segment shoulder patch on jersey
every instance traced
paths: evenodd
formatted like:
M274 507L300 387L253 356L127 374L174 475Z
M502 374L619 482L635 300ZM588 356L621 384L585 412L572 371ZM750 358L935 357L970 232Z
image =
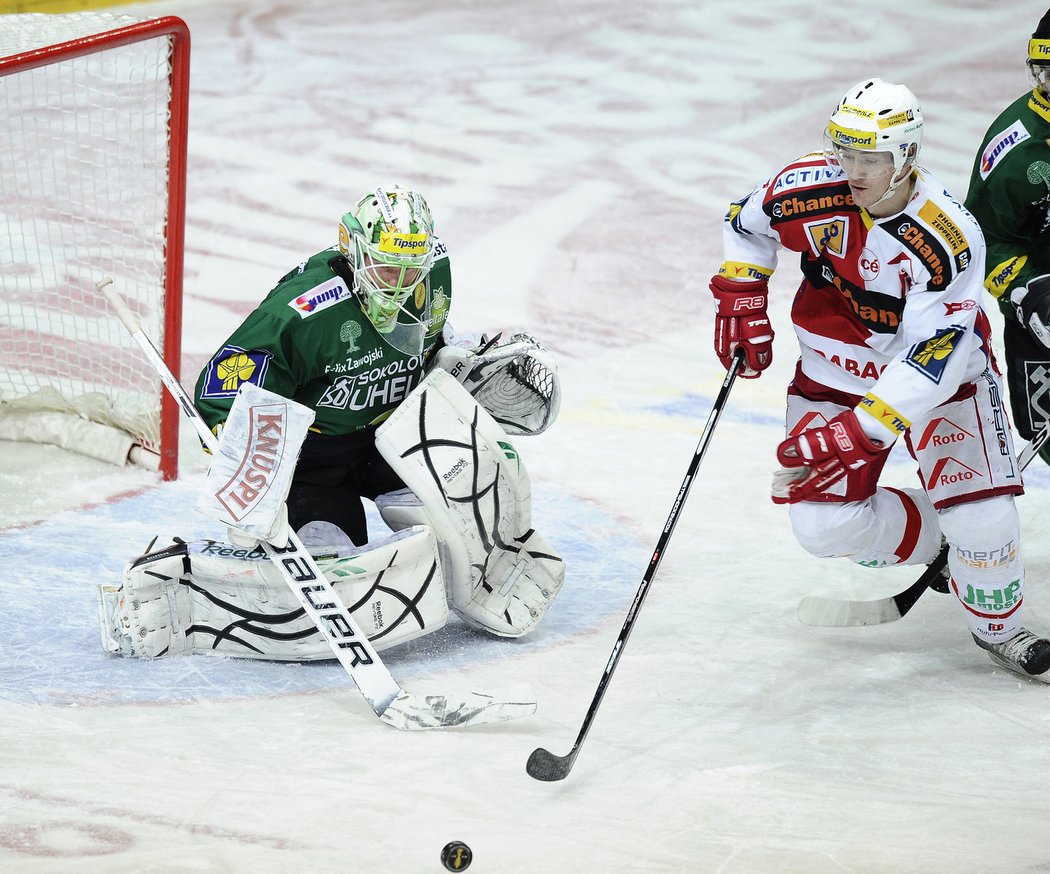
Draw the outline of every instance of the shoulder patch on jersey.
M235 396L242 384L249 383L262 387L269 362L272 357L271 353L263 350L248 350L228 344L209 361L201 393L201 398L230 398Z
M341 302L350 299L352 295L345 282L338 276L320 284L290 301L287 305L297 312L301 319L305 319Z
M965 329L960 326L953 325L936 332L932 337L914 345L908 353L906 363L917 370L933 382L939 384L950 357L965 334Z
M986 146L981 155L979 175L983 180L988 178L992 171L996 168L1007 153L1020 143L1031 138L1029 133L1020 120L1018 120L1004 131L992 138Z

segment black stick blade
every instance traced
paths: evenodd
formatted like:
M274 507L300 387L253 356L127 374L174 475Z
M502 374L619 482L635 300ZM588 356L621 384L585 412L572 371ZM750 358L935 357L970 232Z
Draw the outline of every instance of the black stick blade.
M546 782L559 781L565 779L571 769L575 756L571 753L566 756L557 756L542 748L537 748L530 755L526 765L526 772L535 779Z

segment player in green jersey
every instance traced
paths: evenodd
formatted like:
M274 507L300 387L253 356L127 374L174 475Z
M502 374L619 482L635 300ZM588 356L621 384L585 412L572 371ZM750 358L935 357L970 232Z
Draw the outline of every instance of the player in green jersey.
M981 225L987 244L985 288L997 299L1005 318L1004 340L1012 411L1019 435L1030 441L1050 415L1050 11L1046 12L1030 39L1027 63L1034 87L1007 107L990 126L977 153L965 204ZM1050 464L1050 447L1044 445L1041 455Z
M195 404L220 438L197 509L226 526L228 542L173 539L170 546L150 550L127 564L120 585L100 585L100 627L106 651L145 658L194 653L298 661L332 658L331 648L259 543L284 549L293 530L377 651L443 628L452 609L467 623L497 636L520 637L536 628L562 586L566 566L558 553L537 530L531 511L531 486L515 437L537 435L554 422L560 407L560 385L553 356L532 336L518 332L500 343L455 336L446 322L452 290L448 256L422 195L399 186L384 186L367 193L340 221L338 244L305 260L286 275L213 355L196 382ZM369 537L363 500L371 500L388 531Z
M362 501L404 486L375 448L375 430L420 381L432 356L444 342L442 335L452 293L448 254L435 232L430 209L421 194L395 185L369 191L340 221L338 245L311 256L286 275L213 355L196 382L196 405L211 428L221 427L242 383L253 383L311 408L316 418L303 446L288 499L288 519L293 530L314 519L333 523L360 546L368 540Z

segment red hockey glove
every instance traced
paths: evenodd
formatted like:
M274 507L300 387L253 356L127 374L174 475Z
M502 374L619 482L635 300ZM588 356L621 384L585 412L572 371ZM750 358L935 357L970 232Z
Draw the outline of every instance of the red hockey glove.
M768 281L764 279L743 281L730 280L721 275L714 275L710 282L710 289L714 296L716 304L714 348L721 363L728 370L731 365L734 353L738 346L745 350L744 366L740 373L743 378L756 378L771 364L773 333L767 314Z
M849 410L835 417L825 426L805 430L795 437L788 438L778 445L777 456L783 468L774 475L772 501L778 504L789 504L812 499L843 478L851 470L855 470L876 459L888 447L872 440L862 430L853 411Z

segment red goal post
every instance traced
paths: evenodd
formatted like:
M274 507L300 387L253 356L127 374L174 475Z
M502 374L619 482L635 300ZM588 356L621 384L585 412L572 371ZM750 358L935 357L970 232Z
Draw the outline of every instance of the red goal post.
M180 412L94 284L109 275L177 377L180 363L190 40L187 24L174 15L145 21L103 11L60 15L0 15L0 385L0 439L53 443L119 464L131 461L160 470L166 480L177 477Z

